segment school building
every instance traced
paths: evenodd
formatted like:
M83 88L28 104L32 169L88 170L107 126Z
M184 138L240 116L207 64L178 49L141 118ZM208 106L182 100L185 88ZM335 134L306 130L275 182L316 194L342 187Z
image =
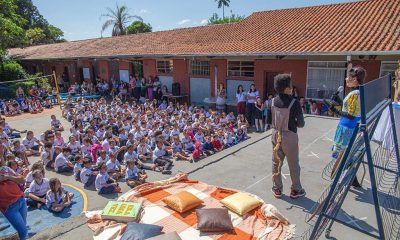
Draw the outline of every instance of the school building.
M328 98L344 83L346 66L349 62L366 68L368 81L388 73L393 73L397 67L400 56L400 0L368 0L347 3L298 8L256 12L238 23L187 28L115 37L91 39L13 49L9 49L10 56L21 61L28 71L49 74L54 70L59 77L64 71L71 82L80 82L84 79L94 80L97 75L106 80L113 78L127 81L129 74L139 74L145 77L158 76L163 84L170 90L173 82L180 82L181 94L188 94L192 102L200 103L206 98L214 96L217 84L222 83L227 87L228 102L234 102L237 85L242 84L247 91L253 82L263 97L273 92L273 77L279 73L291 73L300 96L312 99Z

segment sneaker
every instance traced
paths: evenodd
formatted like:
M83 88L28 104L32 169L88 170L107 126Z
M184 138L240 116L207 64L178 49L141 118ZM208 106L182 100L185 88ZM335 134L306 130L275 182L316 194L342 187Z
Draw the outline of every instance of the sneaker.
M295 199L297 199L298 198L306 195L306 193L304 189L300 189L302 190L291 190L290 197L290 198Z
M271 189L271 190L273 193L275 198L280 199L282 196L282 191L278 189Z

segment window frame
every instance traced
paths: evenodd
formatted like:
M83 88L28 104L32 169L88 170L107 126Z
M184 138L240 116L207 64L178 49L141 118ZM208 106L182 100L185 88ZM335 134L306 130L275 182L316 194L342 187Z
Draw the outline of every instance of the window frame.
M211 62L210 60L202 59L196 59L194 60L190 60L189 62L190 70L190 74L193 76L210 76L211 74ZM201 63L198 65L194 65L194 63ZM204 63L207 62L207 64L202 65L202 63ZM206 68L207 68L208 67L208 69L203 69ZM208 64L208 66L206 65ZM198 72L195 72L196 71Z
M312 69L327 70L332 69L343 70L345 74L345 78L346 76L347 66L347 62L345 61L307 61L307 74L305 94L304 98L307 99L311 99L319 101L321 101L324 99L316 98L309 98L308 95L309 77L310 75L309 70ZM326 67L310 67L310 63L326 63ZM344 67L329 67L329 63L344 63ZM343 79L343 84L345 84L345 79ZM344 94L343 92L342 94Z
M254 78L255 72L255 61L253 60L228 60L227 63L227 77L240 78L244 77L245 78ZM238 68L239 69L232 70L230 64L234 62L238 62L240 64L232 67ZM240 73L238 75L234 75L230 74L232 72L236 72ZM247 63L252 63L252 65L244 65L245 61ZM244 73L251 73L250 75L242 74ZM252 67L252 71L248 69Z
M399 62L397 61L381 61L380 68L379 77L383 77L382 72L383 74L383 65L386 64L397 64L395 65L399 66ZM392 78L396 77L395 76L393 73ZM393 71L396 72L397 68ZM387 72L386 70L385 72Z
M169 59L159 59L161 60L156 60L156 70L157 74L172 74L173 72L173 60ZM163 63L165 65L163 66L159 67L159 63ZM165 63L169 62L168 63L168 64ZM164 71L159 71L162 70Z

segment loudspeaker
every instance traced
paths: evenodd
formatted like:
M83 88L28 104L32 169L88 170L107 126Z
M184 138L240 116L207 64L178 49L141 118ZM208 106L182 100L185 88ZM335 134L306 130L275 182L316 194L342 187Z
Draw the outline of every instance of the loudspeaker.
M179 96L180 94L180 83L178 82L176 82L172 84L172 95L175 96Z

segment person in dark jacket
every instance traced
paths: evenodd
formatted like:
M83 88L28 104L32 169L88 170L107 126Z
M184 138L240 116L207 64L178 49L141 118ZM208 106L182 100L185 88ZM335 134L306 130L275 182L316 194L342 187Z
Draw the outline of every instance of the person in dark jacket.
M273 166L272 170L273 174L273 185L272 192L276 198L281 198L283 188L281 170L285 156L287 159L292 183L290 197L295 199L305 195L306 193L301 184L300 179L299 150L299 141L297 133L297 127L304 127L305 123L301 106L298 100L292 96L292 82L290 74L278 74L274 80L274 87L278 95L272 99L271 109L268 113L268 124L272 124L273 131L272 136L273 154L272 158L273 162Z

